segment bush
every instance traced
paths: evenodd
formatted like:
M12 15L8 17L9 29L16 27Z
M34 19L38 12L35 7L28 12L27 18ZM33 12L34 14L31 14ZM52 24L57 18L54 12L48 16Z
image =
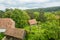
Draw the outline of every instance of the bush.
M14 20L16 24L17 29L18 28L22 28L28 25L28 22L27 22L30 18L26 12L18 9L14 9L14 10L11 11L11 10L5 12L4 16L3 14L4 18L10 18Z
M0 33L0 40L4 37L4 34L2 33Z
M60 36L58 36L60 31L59 32L60 28L58 21L55 20L51 22L49 21L48 21L44 23L40 23L40 25L32 25L32 29L31 27L32 30L31 31L29 30L30 26L24 28L28 31L26 32L30 32L32 33L28 33L27 38L25 39L30 40L59 40L59 38ZM39 27L39 28L38 29L38 27Z

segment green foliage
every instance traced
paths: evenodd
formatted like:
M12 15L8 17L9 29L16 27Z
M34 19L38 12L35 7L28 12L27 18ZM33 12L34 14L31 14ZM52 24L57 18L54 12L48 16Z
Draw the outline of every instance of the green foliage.
M39 15L39 12L34 12L34 17L36 20L40 20L38 19Z
M27 25L29 24L27 22L30 18L25 11L19 10L20 9L16 9L14 10L10 11L12 10L8 11L6 11L4 15L4 18L12 18L16 23L16 27L18 28L22 28L26 26Z
M15 21L16 25L17 28L22 28L25 29L27 31L27 34L25 40L54 40L55 39L55 40L60 40L60 24L59 24L60 21L59 21L60 19L56 19L56 15L59 16L60 12L58 11L53 13L52 12L41 12L40 9L39 12L29 12L29 13L27 13L26 12L18 9L14 9L14 10L13 9L6 9L6 10L3 15L0 15L1 17L3 17L3 18L10 18L13 19ZM29 26L28 21L30 18L35 18L38 21L38 25L31 25ZM2 39L4 36L3 34L0 34L0 40ZM30 30L30 28L32 29ZM2 12L1 13L2 13ZM39 12L40 12L40 13ZM31 13L31 14L30 14ZM32 13L33 13L33 14ZM32 16L32 17L31 17ZM39 21L38 20L39 20Z
M30 9L24 10L28 12L28 11L33 13L34 12L40 12L41 9L45 12L50 12L55 11L53 12L58 11L60 11L60 6L58 7L53 7L43 8L32 9Z
M45 22L46 22L46 16L45 18L44 13L45 12L41 11L38 18L38 21Z
M0 40L4 37L4 34L2 33L0 33Z
M2 18L4 13L1 9L0 12L0 18Z
M48 12L47 11L44 15L47 19L48 20L56 20L56 15L52 13Z
M34 15L32 11L31 12L29 11L27 12L30 17L30 19L34 19Z
M48 39L54 40L52 39L59 40L60 38L60 36L58 36L60 31L59 32L60 28L58 21L55 20L51 22L49 21L48 21L44 23L40 23L40 25L32 25L31 28L32 30L31 31L29 30L30 26L29 27L25 27L25 30L26 28L27 32L31 32L32 33L28 33L27 37L29 37L25 39L28 40L50 40Z

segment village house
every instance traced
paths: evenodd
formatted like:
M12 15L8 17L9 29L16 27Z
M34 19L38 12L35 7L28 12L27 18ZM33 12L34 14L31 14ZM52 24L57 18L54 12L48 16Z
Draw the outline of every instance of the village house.
M36 19L31 19L30 21L29 19L29 24L32 25L37 24L37 23Z
M9 29L8 28L4 34L6 35L6 36L5 40L24 40L26 33L27 32L23 29L13 28Z
M10 18L0 18L0 31L2 32L6 35L5 36L2 40L24 40L26 33L27 32L23 29L21 29L15 28L15 22ZM6 29L6 30L5 31L5 29ZM3 30L4 31L2 31L2 30Z
M0 29L3 28L1 29L11 28L15 28L15 22L10 18L0 18Z

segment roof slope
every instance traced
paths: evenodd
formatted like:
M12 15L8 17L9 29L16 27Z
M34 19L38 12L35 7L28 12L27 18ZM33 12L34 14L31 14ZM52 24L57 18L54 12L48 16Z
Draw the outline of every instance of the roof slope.
M24 39L26 33L24 29L12 28L11 29L7 29L5 33L5 35L11 36L16 38L23 39Z
M15 22L10 18L0 18L0 28L15 28Z

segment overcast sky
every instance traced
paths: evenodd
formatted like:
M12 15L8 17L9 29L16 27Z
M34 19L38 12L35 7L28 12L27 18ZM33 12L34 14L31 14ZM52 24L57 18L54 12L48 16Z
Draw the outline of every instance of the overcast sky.
M47 7L58 6L60 6L60 0L0 0L0 10L3 10L7 8L13 8L26 9L36 8L40 8L45 7L43 8Z

